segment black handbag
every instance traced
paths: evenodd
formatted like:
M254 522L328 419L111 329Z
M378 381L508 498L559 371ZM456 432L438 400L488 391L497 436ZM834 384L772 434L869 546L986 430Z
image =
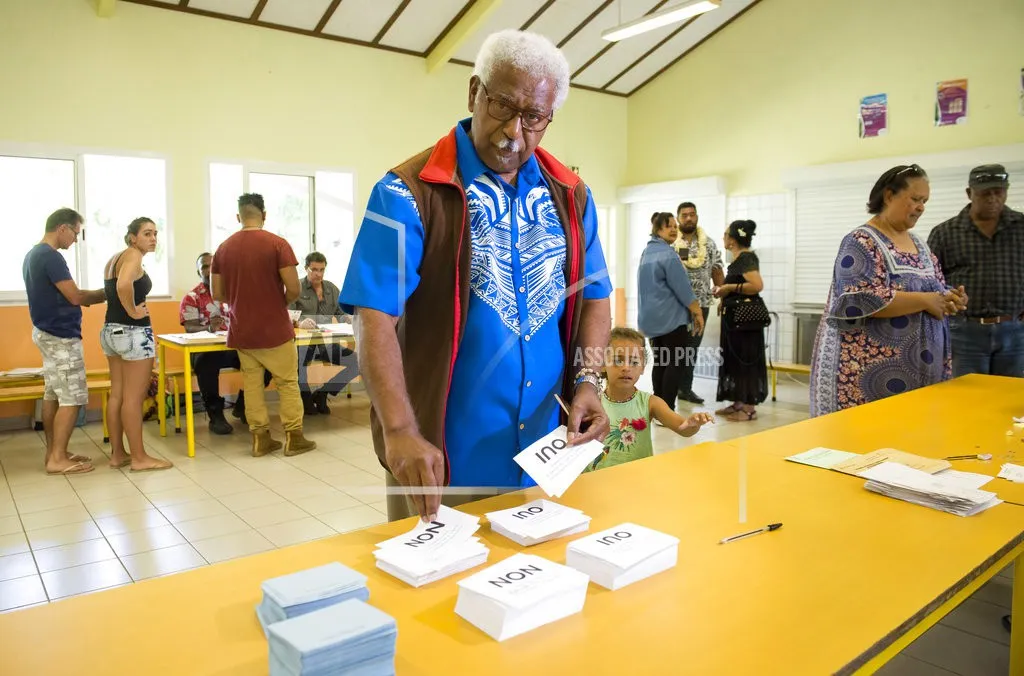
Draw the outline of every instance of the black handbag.
M749 296L737 294L731 294L723 299L723 317L729 329L734 330L763 330L771 324L771 318L763 299L759 296Z

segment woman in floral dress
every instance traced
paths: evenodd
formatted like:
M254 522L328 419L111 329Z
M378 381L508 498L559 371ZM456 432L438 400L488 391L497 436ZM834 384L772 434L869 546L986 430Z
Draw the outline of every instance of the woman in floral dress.
M810 412L812 417L867 403L948 379L951 374L951 345L947 317L966 308L967 299L963 288L948 290L938 264L923 239L910 232L923 213L930 194L926 172L916 165L893 167L879 178L870 194L868 209L873 218L843 237L835 263L833 281L817 333L811 367Z

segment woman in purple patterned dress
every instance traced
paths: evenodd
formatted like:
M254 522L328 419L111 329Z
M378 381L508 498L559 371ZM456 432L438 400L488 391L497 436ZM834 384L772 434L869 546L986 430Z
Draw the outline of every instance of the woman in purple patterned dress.
M946 316L965 309L967 300L964 289L948 290L940 267L923 240L910 232L923 213L930 194L926 172L916 165L893 167L879 178L869 196L868 211L874 217L843 237L835 263L833 280L815 342L810 385L810 412L812 417L863 404L951 378L951 343Z

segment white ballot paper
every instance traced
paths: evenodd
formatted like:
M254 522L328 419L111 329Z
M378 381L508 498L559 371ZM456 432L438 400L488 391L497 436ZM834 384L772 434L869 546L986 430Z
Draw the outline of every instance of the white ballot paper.
M492 530L523 546L529 546L585 531L589 528L590 518L580 510L570 508L544 499L540 499L521 506L486 514Z
M571 542L567 548L566 564L585 573L597 584L611 590L615 590L674 567L677 562L679 538L632 523L625 523Z
M322 331L342 335L350 336L354 335L353 325L350 323L326 323L324 324L318 324L318 328Z
M1024 483L1024 466L1022 466L1010 463L1004 463L1001 467L998 477L1019 483Z
M574 569L537 556L519 553L458 582L459 591L455 612L496 640L501 641L582 611L589 581L588 576Z
M786 460L802 464L828 469L856 457L857 454L823 447L817 447L807 451L785 458Z
M983 474L966 472L949 469L933 475L943 480L964 488L977 489L992 481L993 477Z
M414 587L418 587L479 565L485 562L490 550L474 534L479 528L479 518L441 505L435 520L429 523L418 521L416 527L407 533L377 544L374 554L378 568Z
M972 516L1001 503L995 493L964 487L960 478L946 479L940 474L931 474L893 462L885 462L861 472L860 476L868 480L864 487L868 490L916 504L962 516Z
M567 427L562 425L515 456L514 459L541 488L549 497L559 497L564 493L591 461L595 459L603 450L603 443L597 440L576 446L569 446L567 440Z

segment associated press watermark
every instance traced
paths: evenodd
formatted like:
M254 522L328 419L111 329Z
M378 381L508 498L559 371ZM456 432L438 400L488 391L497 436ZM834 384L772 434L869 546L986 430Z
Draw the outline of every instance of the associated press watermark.
M723 350L719 347L650 347L643 351L644 364L657 367L666 366L685 366L697 369L704 367L720 367L723 363ZM602 348L577 348L573 364L577 368L588 366L592 368L628 363L635 355L637 350L632 347L609 347Z

